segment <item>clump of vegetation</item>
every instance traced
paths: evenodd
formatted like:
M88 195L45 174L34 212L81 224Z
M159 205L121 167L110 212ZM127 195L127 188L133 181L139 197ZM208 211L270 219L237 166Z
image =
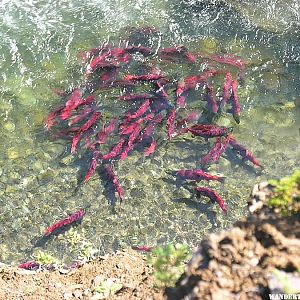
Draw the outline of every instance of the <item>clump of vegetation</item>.
M168 244L168 245L156 248L149 254L148 259L148 263L153 266L154 271L153 274L159 286L174 286L177 281L183 273L185 263L191 258L191 253L189 249L186 245L180 244L172 245L174 244Z
M65 233L65 237L68 243L71 245L72 249L77 249L79 244L84 241L85 241L85 231L86 230L82 229L80 234L76 229L72 228L70 228L70 230Z
M42 251L38 251L36 255L36 262L40 264L41 265L49 265L58 263L58 260L54 257L51 255L47 253Z
M123 286L121 283L117 283L115 282L111 279L107 279L102 281L95 287L93 291L97 294L98 298L96 299L105 299L115 294L123 288Z
M77 230L71 228L65 235L66 238L72 249L78 252L78 259L83 262L87 262L95 258L98 252L98 250L94 248L93 244L86 239L85 235L85 231L86 230L82 229L80 234Z
M86 262L90 261L96 258L96 254L98 253L98 250L94 248L93 244L87 241L82 241L81 245L80 246L80 252L79 257L78 257L81 261Z
M272 207L280 209L281 215L290 215L299 212L300 196L300 170L296 170L290 177L285 177L279 180L270 180L269 183L274 186L274 192L268 203Z

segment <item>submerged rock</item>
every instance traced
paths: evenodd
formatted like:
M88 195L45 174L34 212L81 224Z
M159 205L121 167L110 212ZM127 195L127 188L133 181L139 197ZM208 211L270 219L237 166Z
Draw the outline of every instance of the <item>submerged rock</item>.
M216 52L220 51L219 41L216 38L212 37L206 37L208 38L201 39L199 42L200 50L204 52L204 53L211 54L218 53Z
M11 147L9 148L8 148L6 152L7 156L8 159L12 160L16 159L20 157L20 153L18 148L16 147Z
M15 124L13 122L9 121L8 121L3 124L3 128L7 131L12 132L15 130Z
M280 77L276 74L274 72L268 71L266 72L262 72L261 75L260 84L262 89L268 92L272 92L273 91L275 92L279 90L280 86Z

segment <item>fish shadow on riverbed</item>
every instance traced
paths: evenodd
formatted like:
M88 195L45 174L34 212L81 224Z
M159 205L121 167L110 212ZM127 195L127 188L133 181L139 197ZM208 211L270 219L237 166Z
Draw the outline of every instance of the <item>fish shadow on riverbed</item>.
M98 174L99 178L103 183L104 190L103 188L103 193L106 198L111 205L112 207L112 211L115 212L115 207L118 199L116 198L115 193L115 188L113 184L109 179L105 171L103 166L99 166L96 170L95 175ZM79 173L77 177L78 183L77 187L75 189L74 194L77 195L77 194L85 184L84 180L85 176L87 173L92 159L92 155L86 155L86 156L82 158L81 162L76 165L79 169ZM93 178L89 179L88 183L92 182L93 180L97 180L97 175Z
M201 213L205 214L207 218L211 224L215 224L216 222L216 212L212 211L211 208L212 208L214 204L210 201L206 203L201 202L201 197L198 197L196 192L188 185L193 185L194 187L194 182L187 182L184 180L178 179L174 180L168 179L162 179L166 182L170 184L174 184L177 186L178 183L178 188L183 186L182 182L185 182L184 187L184 188L190 192L190 197L186 198L179 198L171 199L172 202L178 203L182 203L184 204L191 209L196 210Z
M211 208L215 205L214 201L209 200L207 203L207 197L198 196L194 189L195 185L196 184L194 180L187 180L176 175L177 171L166 171L166 173L172 177L161 179L169 185L175 185L177 189L182 188L186 189L190 194L190 197L184 198L176 198L170 200L176 203L182 203L191 209L196 210L201 213L205 214L205 215L211 224L217 223L217 218L216 220L217 213ZM204 200L202 203L202 198Z
M170 178L162 178L163 181L169 185L175 185L177 189L178 189L183 186L188 185L190 182L176 175L176 172L178 171L166 171L167 174L173 177L172 179Z
M233 168L237 166L241 167L249 173L257 176L262 174L264 169L255 167L254 166L249 164L249 161L241 158L237 156L236 152L233 151L229 149L226 149L225 152L227 158L230 162L232 167Z
M108 177L106 172L105 171L103 166L97 168L96 172L102 182L103 190L101 190L101 191L107 200L110 205L111 205L112 213L116 213L116 212L115 208L118 201L118 198L116 197L114 184L113 183ZM84 185L84 178L82 175L79 180L79 182L80 182L75 190L75 195ZM97 179L98 178L93 179L92 177L89 181L90 182Z
M98 174L103 184L104 189L103 190L103 194L111 206L111 210L113 214L116 214L116 210L115 209L118 199L116 196L114 184L113 184L112 180L109 179L106 171L105 171L103 166L100 166L102 167L98 169Z
M50 234L48 235L44 235L38 239L34 238L31 242L33 245L32 247L33 249L39 247L39 248L43 248L46 244L48 242L51 240L52 240L59 235L63 234L69 230L70 230L71 227L79 226L81 223L82 219L81 219L77 221L72 223L73 224L69 224L57 229Z
M216 212L212 211L211 208L212 208L214 204L210 202L211 203L207 203L199 202L198 199L200 200L202 200L197 197L197 200L193 199L195 198L195 194L191 195L191 197L187 198L181 198L171 199L171 201L177 203L181 203L185 204L188 208L195 210L196 210L200 213L206 214L205 215L211 224L215 224L216 222Z
M162 178L163 181L169 185L175 185L177 189L183 187L188 190L191 194L195 194L195 192L193 189L194 186L195 188L197 181L195 180L190 180L183 177L177 175L177 171L166 171L166 175L167 174L172 178ZM201 180L198 181L201 182Z

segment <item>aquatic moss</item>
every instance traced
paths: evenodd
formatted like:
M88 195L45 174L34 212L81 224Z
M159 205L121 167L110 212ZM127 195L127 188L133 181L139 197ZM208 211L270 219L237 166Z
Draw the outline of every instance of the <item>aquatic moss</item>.
M293 214L299 212L300 192L300 170L296 170L290 177L285 177L279 180L270 180L269 183L274 186L274 194L270 199L268 203L271 207L275 208L279 208L282 215L288 215Z

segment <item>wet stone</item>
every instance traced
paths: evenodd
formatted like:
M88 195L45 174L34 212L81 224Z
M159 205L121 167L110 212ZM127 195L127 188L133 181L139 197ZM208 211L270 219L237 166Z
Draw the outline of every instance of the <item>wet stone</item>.
M280 83L278 75L274 74L270 72L267 72L262 74L261 84L264 89L268 91L277 91L279 87L279 83Z
M22 179L20 184L25 188L25 187L29 189L35 186L37 186L37 181L36 176L31 176L29 177L25 177Z
M46 170L42 172L38 175L38 180L41 181L53 180L53 178L55 178L57 174L58 173L53 170L49 169Z
M199 41L199 44L200 50L206 53L211 54L215 53L219 51L219 43L217 39L212 37L208 37L204 39Z
M13 132L15 129L15 124L12 122L6 122L5 124L4 122L3 128L6 130L10 132Z
M8 149L7 149L6 153L8 158L13 160L19 158L20 156L20 154L17 148L13 147L12 147Z
M37 100L33 92L33 91L32 87L29 87L23 86L21 90L17 96L17 101L21 104L25 106L32 106L37 103Z
M10 102L1 102L0 109L1 112L6 112L6 113L10 112L13 108L13 104Z
M5 190L5 193L9 194L13 193L17 193L18 191L18 189L14 186L7 186Z
M217 121L217 125L221 126L225 126L226 127L230 126L231 122L232 121L228 118L224 117L220 117Z
M69 165L74 162L75 159L73 155L71 154L69 155L68 155L63 158L62 158L60 162L65 165Z
M52 144L45 146L45 149L43 151L47 152L51 157L56 156L54 157L61 155L61 153L63 153L65 149L65 146L61 144L57 143L53 144Z
M39 173L40 172L45 169L45 164L41 161L37 161L33 164L31 165L33 166L31 166L34 171Z

